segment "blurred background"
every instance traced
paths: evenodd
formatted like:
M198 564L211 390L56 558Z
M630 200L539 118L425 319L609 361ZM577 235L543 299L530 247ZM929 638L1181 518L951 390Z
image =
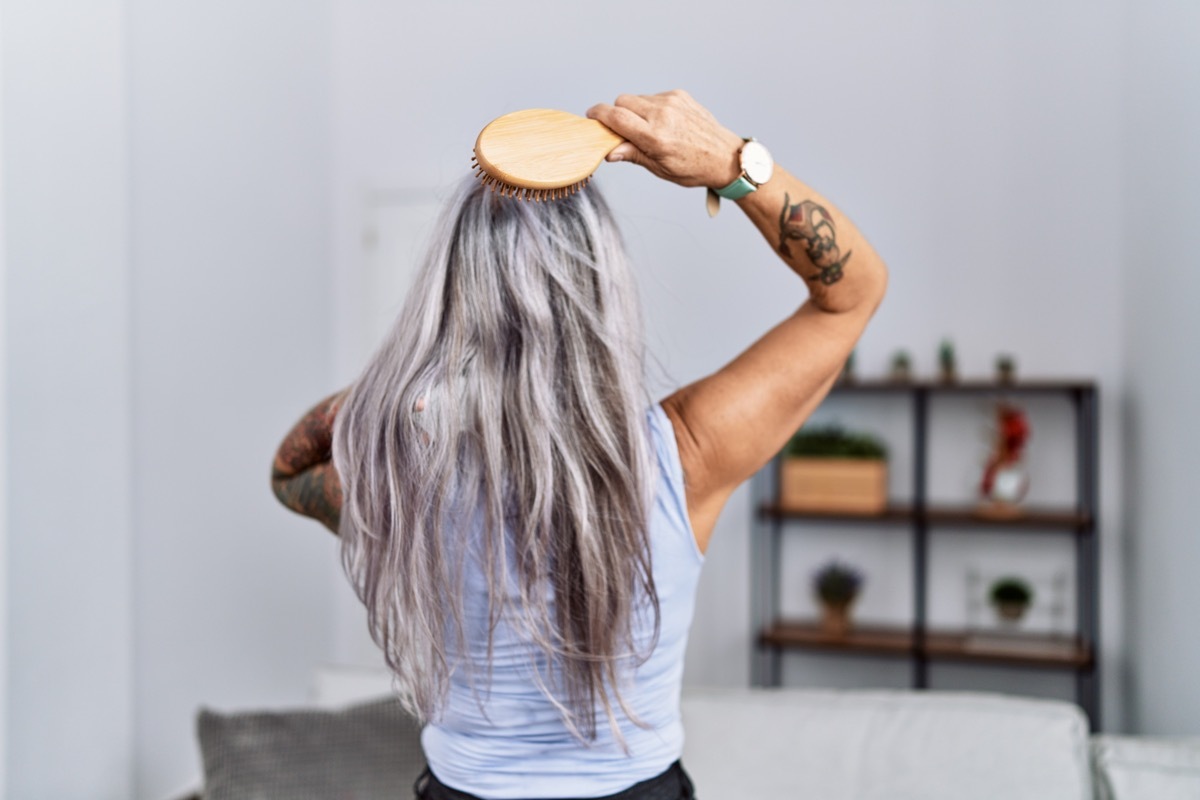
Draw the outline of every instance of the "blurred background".
M998 352L1014 354L1020 377L1094 379L1100 394L1101 703L1106 731L1200 734L1200 641L1192 614L1200 605L1200 547L1192 486L1200 444L1199 314L1200 120L1200 5L1182 0L650 3L464 2L426 3L343 0L0 0L0 154L3 248L0 252L0 706L0 794L12 798L164 798L199 783L196 709L302 706L318 666L377 662L360 608L341 575L335 537L276 505L267 482L274 447L303 410L353 379L396 306L435 210L467 169L475 134L494 116L529 106L583 111L618 94L687 89L731 129L767 143L777 160L852 216L891 267L890 293L857 351L860 376L883 377L896 350L910 351L917 376L934 376L940 340L953 338L962 376L989 378ZM701 191L674 187L629 164L597 170L640 271L657 394L716 369L803 301L803 288L731 203L709 220ZM750 491L729 502L708 554L686 668L688 685L747 685L753 652ZM910 607L908 549L877 533L843 546L823 535L792 570L831 554L855 558L868 574L862 614L884 620ZM954 618L966 566L1005 558L1051 572L1072 553L1010 538L934 564L931 614ZM906 666L797 655L785 665L789 685L905 686ZM932 685L1071 697L1068 676L945 669ZM931 481L946 496L971 492L981 450L973 439L964 454L933 461ZM1070 443L1070 424L1034 409L1031 452ZM1047 455L1035 489L1050 498L1072 479ZM870 408L821 409L826 418L870 419ZM961 409L970 438L985 420L977 407ZM948 453L961 428L933 433ZM881 410L877 429L904 431ZM912 479L901 471L891 479L895 495Z

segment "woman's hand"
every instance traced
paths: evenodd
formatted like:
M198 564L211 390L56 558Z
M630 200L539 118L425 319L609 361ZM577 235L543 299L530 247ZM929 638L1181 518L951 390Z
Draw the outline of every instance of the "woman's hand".
M710 112L698 103L686 91L675 90L655 95L620 95L613 104L597 104L587 111L587 116L602 123L626 140L609 154L607 161L631 161L645 167L657 176L686 187L703 186L719 189L734 181L741 173L738 157L744 139L720 124Z

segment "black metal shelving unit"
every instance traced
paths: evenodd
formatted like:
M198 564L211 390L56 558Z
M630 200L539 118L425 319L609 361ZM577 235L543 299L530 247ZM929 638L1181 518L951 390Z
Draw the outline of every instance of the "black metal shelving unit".
M891 506L878 515L820 514L788 511L779 507L779 456L754 478L756 516L752 557L753 621L758 634L751 674L756 685L777 686L781 683L783 653L798 650L908 659L912 667L912 688L929 689L929 663L936 661L988 664L1074 672L1076 699L1088 715L1093 732L1099 730L1099 542L1096 534L1098 506L1098 396L1092 381L1038 381L1003 384L992 382L859 382L837 385L831 395L877 394L911 401L913 437L913 484L910 502ZM1074 414L1076 492L1074 507L1026 508L1020 517L1001 519L978 515L972 506L931 505L927 499L930 397L945 394L1009 397L1048 395L1068 398ZM1017 645L974 646L969 632L932 629L927 625L930 534L936 528L963 533L1001 529L1033 535L1072 535L1075 543L1076 629L1072 637L1029 636ZM857 626L840 638L825 633L817 622L780 617L780 557L782 536L799 522L828 524L849 523L907 528L912 534L914 597L912 625L903 627Z

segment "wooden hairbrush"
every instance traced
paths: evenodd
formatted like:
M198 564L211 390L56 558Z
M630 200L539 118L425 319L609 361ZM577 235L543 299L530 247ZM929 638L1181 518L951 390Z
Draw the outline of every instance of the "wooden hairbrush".
M548 109L527 109L506 114L487 124L480 133L475 144L472 165L486 186L505 196L538 201L564 197L584 187L605 157L624 140L600 122L563 111Z

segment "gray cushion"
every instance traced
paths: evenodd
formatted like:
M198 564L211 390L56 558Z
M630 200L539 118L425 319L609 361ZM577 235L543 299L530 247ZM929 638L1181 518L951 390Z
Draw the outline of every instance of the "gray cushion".
M425 766L419 740L420 727L392 696L334 711L308 710L243 712L223 714L202 707L198 714L198 733L205 776L204 800L331 800L365 800L410 798L412 784Z

